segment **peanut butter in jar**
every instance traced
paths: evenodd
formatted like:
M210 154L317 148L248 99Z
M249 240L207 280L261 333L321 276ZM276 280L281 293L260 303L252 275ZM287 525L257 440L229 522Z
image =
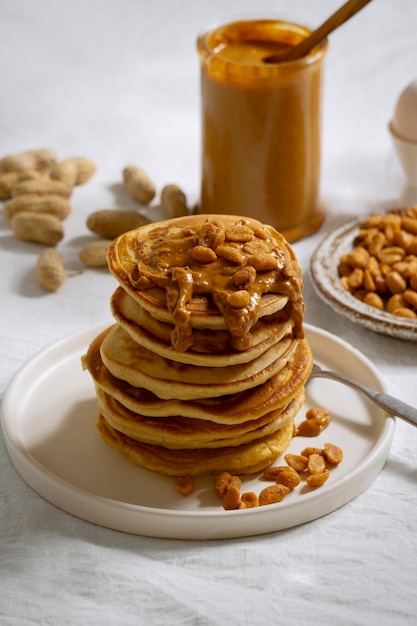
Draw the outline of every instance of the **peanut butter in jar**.
M321 104L323 60L327 51L327 41L315 47L310 54L298 60L278 63L265 63L265 58L297 44L311 32L305 27L280 20L261 19L238 21L214 28L201 35L197 43L201 66L202 139L202 176L201 197L197 212L204 213L246 215L272 225L291 242L318 230L324 218L324 210L319 197L321 138Z

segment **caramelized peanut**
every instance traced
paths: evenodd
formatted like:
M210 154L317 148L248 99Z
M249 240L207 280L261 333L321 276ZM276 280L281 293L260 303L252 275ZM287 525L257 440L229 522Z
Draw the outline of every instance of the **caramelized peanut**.
M263 473L263 478L266 480L276 481L278 474L284 470L286 466L272 466L267 468L266 468Z
M240 490L237 486L233 485L227 489L225 494L222 499L222 505L225 510L234 510L239 508L240 496Z
M292 454L288 454L284 456L287 464L298 472L302 472L306 470L308 461L308 457L302 454L298 455Z
M175 482L175 487L177 492L181 495L186 496L191 494L194 488L194 484L192 476L188 475L178 476Z
M213 249L206 246L200 245L196 245L191 252L191 257L196 261L203 264L213 263L217 258L217 254Z
M330 470L326 469L322 471L322 472L309 475L306 480L307 484L311 487L319 487L323 485L327 480L329 477L329 471Z
M307 469L310 474L321 474L326 468L325 457L321 454L312 453L314 454L309 455L308 460Z
M341 463L343 459L343 452L341 448L331 443L325 443L323 450L324 457L329 463L333 465L337 465Z
M275 503L281 502L284 498L289 492L289 488L284 485L277 484L265 488L260 492L259 497L259 505L262 506Z
M287 487L291 491L300 483L301 479L299 474L293 467L288 466L288 467L283 469L277 476L276 480L277 484L283 485Z
M253 508L259 506L259 500L257 495L253 492L244 492L241 496L238 508L241 509Z

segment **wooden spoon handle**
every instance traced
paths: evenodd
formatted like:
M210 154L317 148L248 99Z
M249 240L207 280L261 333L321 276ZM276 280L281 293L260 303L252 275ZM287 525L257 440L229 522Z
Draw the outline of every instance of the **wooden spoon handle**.
M281 54L269 56L263 60L267 63L277 63L285 61L294 60L306 55L312 48L328 36L332 32L348 20L372 0L349 0L343 5L320 26L316 29L298 45L292 47L287 51Z

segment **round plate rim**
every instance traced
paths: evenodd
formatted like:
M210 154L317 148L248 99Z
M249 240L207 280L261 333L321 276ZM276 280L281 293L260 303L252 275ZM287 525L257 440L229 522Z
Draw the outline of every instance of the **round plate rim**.
M11 414L14 397L19 391L19 384L22 377L30 368L35 368L38 361L47 357L53 357L56 352L65 352L65 348L75 341L85 346L99 332L107 327L107 323L68 336L54 343L31 358L20 368L10 382L0 407L1 423L9 457L21 477L40 495L59 508L74 516L99 525L124 532L154 537L177 539L221 539L255 535L278 531L312 521L333 512L364 491L374 480L383 466L390 449L395 427L395 417L386 416L384 425L370 452L361 464L349 473L325 488L304 495L302 511L296 523L279 523L279 504L262 507L262 518L259 523L259 508L234 511L224 511L219 504L219 510L199 511L164 509L120 501L92 493L59 477L28 454L13 429ZM362 353L343 340L320 328L305 324L306 332L324 340L334 342L357 355L375 377L383 392L384 384L376 368ZM293 511L301 506L295 501L286 505L285 519L290 519ZM154 521L165 517L169 519L169 529L159 528ZM254 527L254 516L258 516L256 529ZM315 506L307 506L313 498ZM342 489L349 487L347 496ZM120 520L122 510L125 519ZM197 528L191 527L197 522ZM318 507L322 513L317 514Z

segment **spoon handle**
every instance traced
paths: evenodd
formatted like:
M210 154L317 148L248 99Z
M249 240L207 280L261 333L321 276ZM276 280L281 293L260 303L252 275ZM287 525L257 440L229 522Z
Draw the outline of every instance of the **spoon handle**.
M406 403L387 394L369 388L338 373L329 371L322 370L314 374L314 377L318 376L328 378L341 382L355 389L359 390L369 397L372 401L392 415L398 416L413 425L417 427L417 409Z
M328 36L332 32L348 20L372 0L349 0L343 5L320 26L316 29L298 45L292 47L287 51L281 54L264 58L264 62L271 63L275 63L293 60L300 58L305 55L316 45Z

